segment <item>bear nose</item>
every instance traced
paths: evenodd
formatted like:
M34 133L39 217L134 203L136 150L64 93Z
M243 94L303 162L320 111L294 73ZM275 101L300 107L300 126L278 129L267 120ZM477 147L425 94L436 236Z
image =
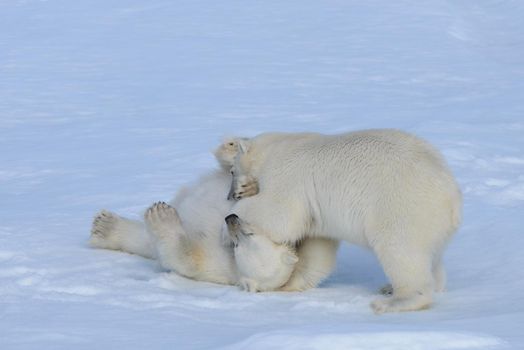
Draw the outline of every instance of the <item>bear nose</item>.
M230 225L234 225L239 223L239 217L235 214L229 214L225 219L226 224Z
M240 226L240 221L239 217L235 214L229 214L225 219L225 220L230 238L236 247L237 245L238 247L239 234L241 233Z

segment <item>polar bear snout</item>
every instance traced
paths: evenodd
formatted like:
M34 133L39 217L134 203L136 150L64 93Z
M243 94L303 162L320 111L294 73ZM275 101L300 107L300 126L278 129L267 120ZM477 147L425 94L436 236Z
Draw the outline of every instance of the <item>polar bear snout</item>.
M236 247L238 245L239 237L241 233L241 222L239 217L235 214L230 214L225 218L226 226L227 224L228 233L230 238Z
M235 214L229 214L225 219L228 229L232 229L239 230L240 228L240 218Z

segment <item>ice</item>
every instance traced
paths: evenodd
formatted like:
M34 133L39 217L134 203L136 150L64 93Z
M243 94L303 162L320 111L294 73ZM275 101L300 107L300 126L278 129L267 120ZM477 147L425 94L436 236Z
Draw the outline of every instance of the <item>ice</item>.
M495 338L484 337L450 332L446 333L421 332L413 333L405 332L361 333L346 334L342 333L315 335L280 332L265 334L257 334L242 342L222 348L230 350L237 349L248 349L260 350L272 348L281 348L294 350L305 349L317 350L328 349L343 350L347 349L362 350L370 349L381 350L403 350L407 349L418 350L433 349L437 350L462 349L487 349L503 345L501 341Z
M517 1L319 1L304 0L245 2L179 0L121 1L12 0L0 2L0 349L244 349L517 349L524 348L524 262L522 229L524 221L524 3ZM357 247L341 246L336 272L318 288L302 293L245 293L234 287L192 281L162 270L154 261L123 253L89 249L87 242L93 215L104 208L137 220L152 202L169 199L183 185L215 166L211 151L224 135L251 136L269 130L335 133L358 129L396 127L421 135L442 150L464 192L464 223L444 255L448 276L447 292L437 295L434 306L428 311L374 316L368 305L387 280L373 255Z

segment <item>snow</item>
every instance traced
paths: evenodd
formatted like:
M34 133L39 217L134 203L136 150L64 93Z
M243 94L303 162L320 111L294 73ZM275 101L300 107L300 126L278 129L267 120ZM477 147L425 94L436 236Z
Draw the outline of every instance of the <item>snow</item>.
M247 340L226 348L227 349L258 349L262 350L271 348L300 349L355 349L398 350L411 349L415 350L436 349L464 349L494 347L500 344L492 339L483 337L466 335L458 333L446 332L439 333L427 332L408 333L406 332L386 332L379 334L361 333L349 334L336 334L328 333L320 335L302 334L298 335L291 333L276 332L276 334L264 334L256 335L247 339Z
M13 0L0 2L0 349L141 349L244 349L483 349L524 348L524 256L521 251L524 201L524 8L521 1L308 1L122 0L118 1ZM254 135L268 130L336 132L375 127L396 127L421 135L442 150L463 189L465 202L464 224L447 250L448 292L437 295L434 307L428 311L375 316L368 305L386 279L374 257L364 250L344 245L339 254L337 271L319 288L302 293L244 293L236 288L193 281L163 271L155 262L118 252L89 249L86 244L93 214L103 207L137 219L153 201L170 199L180 186L215 166L210 151L224 135Z

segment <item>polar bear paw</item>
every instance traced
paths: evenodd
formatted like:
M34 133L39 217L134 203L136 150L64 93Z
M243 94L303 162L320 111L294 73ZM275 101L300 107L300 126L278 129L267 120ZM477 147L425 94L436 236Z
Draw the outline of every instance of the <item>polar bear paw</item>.
M289 280L283 286L279 288L279 291L288 292L301 292L315 287L318 280L313 279L305 273L309 272L307 270L304 272L296 268Z
M393 312L393 311L390 306L390 300L386 299L378 299L373 301L370 305L375 314L381 314L387 312Z
M111 212L105 210L101 210L95 217L93 221L91 231L90 242L91 246L99 248L114 249L118 239L118 225L121 218L117 215Z
M389 296L393 295L393 288L391 284L387 284L385 285L379 289L379 293L382 295Z
M259 189L258 182L255 178L249 175L243 175L236 178L233 182L232 195L233 199L238 200L249 197L253 196L259 193Z
M239 282L239 285L242 290L252 293L255 293L259 291L258 288L258 284L253 280L246 278L241 278Z
M176 210L176 209L164 202L157 202L148 209L145 214L145 222L149 229L149 231L158 237L161 237L171 233L180 223L180 219Z
M430 307L431 303L431 297L421 294L411 297L403 298L393 297L378 299L372 302L370 306L376 314L380 314L388 312L396 312L413 311L426 309Z

